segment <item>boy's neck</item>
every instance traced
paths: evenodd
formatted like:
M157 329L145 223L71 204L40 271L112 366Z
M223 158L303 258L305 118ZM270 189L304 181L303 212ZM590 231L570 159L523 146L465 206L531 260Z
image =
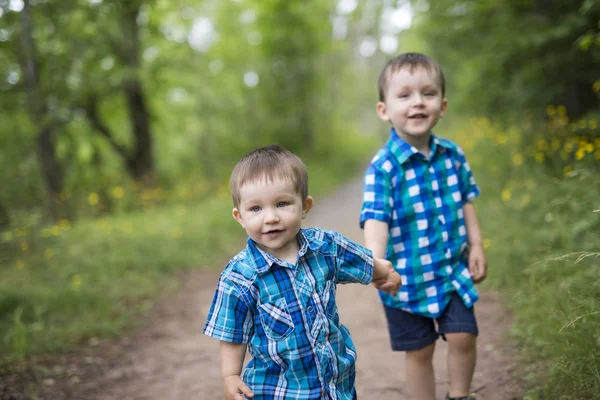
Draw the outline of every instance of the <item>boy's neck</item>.
M400 133L396 130L396 134L403 140L407 143L416 148L419 152L425 156L425 158L429 158L431 138L431 132L426 135L416 137L414 136L404 135Z
M300 248L296 234L296 240L290 243L290 246L286 246L285 250L280 251L267 248L255 242L256 246L267 253L274 257L291 264L295 265L297 261Z

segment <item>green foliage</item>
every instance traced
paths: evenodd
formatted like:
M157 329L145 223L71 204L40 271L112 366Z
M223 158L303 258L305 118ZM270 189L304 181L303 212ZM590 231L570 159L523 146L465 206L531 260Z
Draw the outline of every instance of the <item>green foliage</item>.
M449 93L461 110L471 113L519 118L526 110L537 114L538 119L546 104L565 105L570 116L577 118L598 107L598 99L591 87L598 79L597 71L600 64L600 42L596 39L599 31L600 7L597 1L575 0L557 2L506 0L501 1L457 0L440 2L429 2L425 12L417 14L414 25L415 32L427 43L429 52L443 65L448 74L450 88ZM416 5L423 2L416 0Z
M578 147L584 151L577 158L578 144L567 148L569 157L557 157L559 148L564 151L565 142L560 143L552 157L548 143L535 141L527 147L522 139L529 127L516 127L506 130L486 119L478 119L452 128L451 135L465 148L483 195L477 202L478 215L484 232L486 252L490 265L490 276L487 284L502 292L514 314L514 323L511 333L521 352L521 370L531 399L593 399L600 391L600 294L600 212L598 203L600 183L596 153L598 142L587 152L589 142ZM554 128L551 121L545 128L547 135Z

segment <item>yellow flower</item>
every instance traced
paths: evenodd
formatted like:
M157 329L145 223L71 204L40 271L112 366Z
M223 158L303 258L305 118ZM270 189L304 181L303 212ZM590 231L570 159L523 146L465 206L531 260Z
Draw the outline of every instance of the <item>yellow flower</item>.
M52 258L54 254L53 255L53 250L49 248L46 248L44 251L44 257L47 261L48 260Z
M27 252L29 249L29 244L27 242L21 241L20 243L20 247L22 252Z
M112 189L112 196L117 199L124 197L125 192L124 188L120 186L117 186Z
M596 93L600 92L600 80L594 82L592 87L595 93L596 91Z
M539 163L543 163L545 158L544 154L540 152L539 152L535 154L535 160Z
M564 151L568 153L572 152L574 148L573 142L569 141L565 143L564 147Z
M585 150L582 148L577 151L575 155L576 159L579 160L583 159L585 155Z
M501 193L501 197L503 201L507 201L511 199L512 195L511 191L508 189L504 189Z
M170 231L170 236L176 239L180 238L182 236L182 232L181 228L177 227Z
M566 114L566 110L565 106L561 105L558 105L556 109L557 113L561 116L565 116Z
M490 248L491 244L491 241L488 239L484 239L483 241L483 245L484 249L486 249Z
M546 108L546 112L548 116L554 116L556 112L555 107L552 105L548 105Z
M97 193L95 192L91 192L88 197L88 201L91 206L94 206L98 204L99 202L99 197Z
M65 219L62 219L58 221L58 225L61 229L66 230L67 230L70 228L71 224L69 220Z
M515 166L519 166L523 164L523 157L522 155L517 153L512 157L512 161Z
M25 266L24 262L21 260L17 260L15 265L17 269L23 269Z
M541 150L545 150L547 148L547 144L545 140L543 139L538 139L536 143L537 143L537 148Z
M507 135L501 134L496 136L496 143L500 145L505 144L508 142L508 138Z
M79 289L81 285L81 279L80 275L77 274L73 276L71 280L72 281L72 285L75 290L79 290Z

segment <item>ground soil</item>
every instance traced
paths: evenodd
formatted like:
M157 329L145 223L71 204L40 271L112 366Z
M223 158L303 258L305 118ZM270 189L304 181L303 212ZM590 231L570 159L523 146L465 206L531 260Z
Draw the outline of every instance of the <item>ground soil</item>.
M159 302L144 320L138 332L117 341L94 342L70 355L46 360L37 360L36 367L0 375L0 399L81 400L223 400L219 366L218 342L203 335L202 330L213 295L220 266L214 268L187 273L182 278L182 287L179 292ZM341 320L350 330L358 352L356 384L359 398L365 400L409 399L404 378L404 355L390 351L386 323L376 292L372 286L345 285L339 287L337 299ZM480 330L477 365L473 386L480 400L507 400L520 399L518 380L515 376L514 348L506 341L506 332L510 325L510 317L497 295L480 289L481 298L475 307ZM357 218L361 200L361 181L357 180L346 185L331 195L315 201L315 205L305 225L334 229L361 243L363 234L358 228ZM446 343L439 340L434 360L438 398L442 399L447 390Z

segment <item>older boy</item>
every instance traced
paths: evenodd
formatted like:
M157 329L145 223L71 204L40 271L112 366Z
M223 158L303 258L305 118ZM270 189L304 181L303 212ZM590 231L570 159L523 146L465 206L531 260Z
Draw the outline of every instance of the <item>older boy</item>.
M234 205L233 216L248 233L247 247L231 260L221 275L204 330L205 334L221 340L221 366L226 400L241 400L245 396L263 400L274 399L332 399L347 400L356 399L354 387L356 352L348 331L340 322L335 301L336 283L372 283L379 289L395 294L400 286L400 278L387 260L373 259L370 251L334 232L314 228L301 230L301 222L313 206L313 199L308 194L308 178L305 166L299 158L279 146L271 146L250 152L235 167L229 180ZM242 374L242 367L247 346L252 357Z
M374 257L386 257L402 277L402 287L397 296L380 293L388 323L392 350L406 352L406 381L413 400L435 400L435 385L432 361L436 341L441 334L449 343L448 370L450 381L448 399L474 398L469 393L476 360L476 338L478 331L473 306L478 297L474 284L485 279L487 266L482 246L482 239L474 207L471 202L479 193L463 151L454 143L433 135L431 130L445 113L448 105L445 95L444 75L439 65L428 57L417 53L405 53L391 60L382 71L379 80L379 101L376 108L379 118L392 124L390 139L373 159L365 174L364 195L360 223L364 230L366 248L372 249ZM436 332L434 319L439 327Z

